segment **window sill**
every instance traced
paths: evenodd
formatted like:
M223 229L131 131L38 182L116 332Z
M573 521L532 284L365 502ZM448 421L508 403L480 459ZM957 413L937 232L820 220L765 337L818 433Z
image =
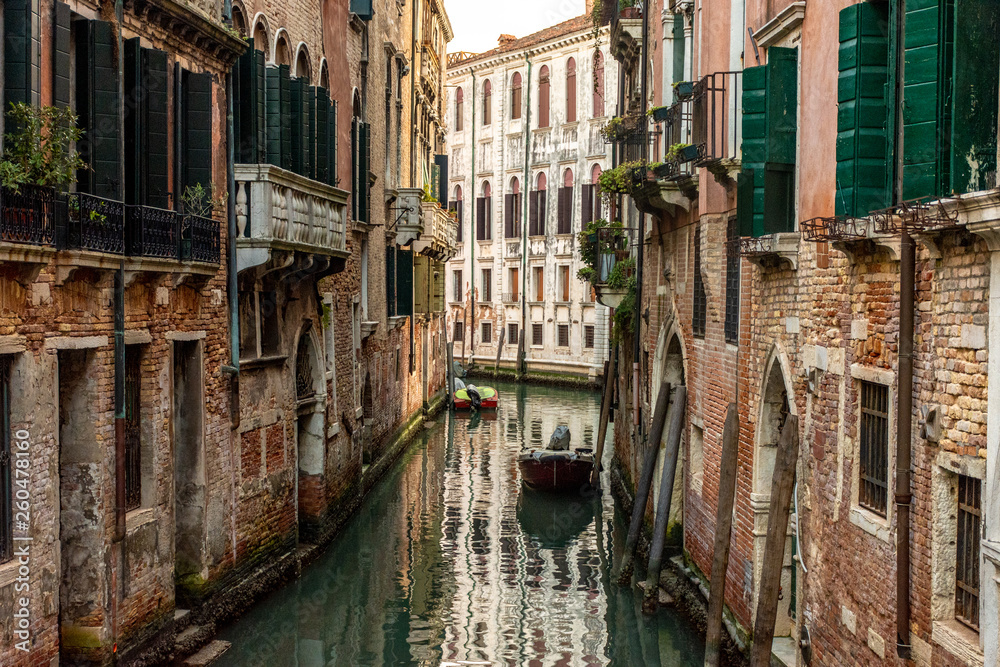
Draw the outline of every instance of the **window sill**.
M851 523L867 533L890 545L891 543L891 537L889 520L859 506L855 505L851 507L850 518Z
M955 619L932 622L932 642L939 645L941 649L960 659L967 665L978 667L984 666L984 655L980 647L980 634L967 627Z
M12 560L5 562L7 563L0 564L0 588L2 588L13 584L18 576L18 572L20 564L16 553L17 547L15 542L15 555Z
M129 511L126 515L126 535L131 535L142 527L155 521L154 511L153 508L140 508Z

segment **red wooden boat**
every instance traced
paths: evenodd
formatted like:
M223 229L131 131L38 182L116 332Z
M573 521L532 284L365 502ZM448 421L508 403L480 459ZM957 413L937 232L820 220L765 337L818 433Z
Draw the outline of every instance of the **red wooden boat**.
M490 387L478 387L471 385L467 387L460 388L454 393L453 400L454 409L459 410L465 410L474 409L481 410L494 409L498 408L499 393L494 389ZM478 405L475 403L478 398Z
M532 489L559 492L578 492L589 484L595 461L592 449L586 448L569 449L569 430L564 426L559 426L550 440L549 447L544 449L533 449L518 456L518 462L524 484Z

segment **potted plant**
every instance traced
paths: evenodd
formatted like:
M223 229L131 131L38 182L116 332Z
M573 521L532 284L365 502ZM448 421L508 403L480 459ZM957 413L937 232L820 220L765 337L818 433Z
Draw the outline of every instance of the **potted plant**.
M651 117L654 122L663 122L669 119L673 105L665 105L652 108L646 113Z
M665 178L671 175L674 170L674 165L670 162L658 162L650 165L650 170L656 178Z
M672 84L677 99L681 100L689 98L693 93L694 81L677 81Z
M642 18L641 8L637 6L637 0L619 0L620 14L621 18Z
M666 156L667 160L681 163L695 161L698 157L698 147L694 145L685 143L678 143L671 146Z

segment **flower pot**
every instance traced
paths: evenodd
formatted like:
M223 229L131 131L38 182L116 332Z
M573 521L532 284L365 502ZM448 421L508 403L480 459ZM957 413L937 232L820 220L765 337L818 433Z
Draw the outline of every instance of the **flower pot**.
M667 121L671 114L671 107L667 106L664 106L653 109L651 115L654 122L662 122Z
M625 298L628 290L625 288L612 288L605 285L597 284L595 288L598 302L607 307L613 308L617 308Z
M689 145L679 151L679 160L682 162L688 162L696 160L698 158L699 154L698 146L694 145Z
M625 7L620 9L620 18L627 19L635 19L642 18L641 10L637 7Z
M694 81L683 81L676 84L675 88L675 94L678 99L688 99L693 93Z
M673 164L669 163L664 163L659 165L653 169L654 175L658 178L665 178L671 175L674 171Z

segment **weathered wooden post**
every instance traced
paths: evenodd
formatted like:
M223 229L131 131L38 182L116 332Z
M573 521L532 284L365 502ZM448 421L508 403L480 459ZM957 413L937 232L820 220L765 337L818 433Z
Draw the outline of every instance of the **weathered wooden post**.
M505 327L502 326L500 330L500 334L497 347L497 352L494 370L494 378L496 378L498 373L499 364L504 343L505 339Z
M707 614L706 645L704 667L718 667L720 659L725 587L731 540L732 516L735 492L738 456L739 420L737 405L733 402L729 404L722 434L722 442L714 554L710 583L711 589Z
M454 342L447 342L446 347L446 353L447 375L446 373L447 391L448 394L446 404L449 408L453 407L454 393L454 370L453 366L454 360Z
M776 617L781 575L784 557L787 527L795 476L799 442L797 417L789 414L779 439L772 484L768 523L751 653L750 667L769 667Z
M683 429L686 403L686 387L678 386L674 391L659 489L659 496L656 511L653 536L648 563L646 587L642 608L644 613L654 613L658 606L659 581L666 530L672 502L673 488L680 449L680 441ZM650 442L651 447L658 449L659 439Z
M654 410L649 443L657 443L648 446L634 500L632 515L620 572L618 578L619 586L629 586L631 578L635 551L642 525L652 479L654 474L659 441L662 435L663 426L666 418L671 390L669 382L663 381L660 386Z
M595 465L592 473L591 484L595 489L600 489L600 478L601 462L603 455L610 409L613 394L616 365L614 358L604 361L604 374L605 386L602 400L595 456Z

